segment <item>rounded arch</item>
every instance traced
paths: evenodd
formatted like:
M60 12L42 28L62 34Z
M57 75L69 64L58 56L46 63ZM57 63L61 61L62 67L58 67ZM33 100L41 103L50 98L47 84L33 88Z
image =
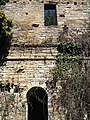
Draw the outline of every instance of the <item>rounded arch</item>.
M27 97L28 109L28 120L48 120L48 103L47 105L48 97L46 92L43 88L39 87L35 87L31 88L27 93Z

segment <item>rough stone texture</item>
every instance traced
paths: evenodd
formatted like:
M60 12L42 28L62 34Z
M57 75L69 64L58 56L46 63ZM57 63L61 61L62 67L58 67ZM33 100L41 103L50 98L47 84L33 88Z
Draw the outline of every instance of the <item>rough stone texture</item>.
M40 86L46 89L46 85L45 83L50 77L49 71L55 66L55 56L57 53L55 45L58 44L58 39L57 39L60 34L63 33L63 29L64 25L68 25L68 32L67 37L70 38L75 37L79 35L81 35L86 31L87 27L88 27L86 23L89 23L90 4L89 0L88 1L84 0L82 5L82 0L71 0L70 2L66 0L37 0L31 0L33 1L25 0L11 0L10 2L6 4L5 11L6 15L10 17L13 21L14 26L12 31L13 33L13 37L11 46L8 57L7 58L12 60L7 61L5 66L0 66L0 81L4 83L4 82L9 81L7 82L13 83L20 86L20 88L23 88L21 95L22 95L22 98L26 100L26 94L29 89L35 86ZM58 25L56 26L44 26L44 3L52 3L56 4L57 12L57 19ZM50 105L50 101L49 104L49 112L51 112L52 111L52 107ZM54 120L59 120L58 116L57 119L55 116ZM78 2L76 6L74 2ZM50 97L48 92L49 101ZM19 120L23 120L20 117Z

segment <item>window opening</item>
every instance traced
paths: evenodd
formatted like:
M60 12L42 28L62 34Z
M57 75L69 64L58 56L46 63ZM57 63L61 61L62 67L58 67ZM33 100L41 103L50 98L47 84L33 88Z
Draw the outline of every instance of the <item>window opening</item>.
M57 25L57 18L56 5L52 4L45 4L44 7L44 22L45 26L56 25Z

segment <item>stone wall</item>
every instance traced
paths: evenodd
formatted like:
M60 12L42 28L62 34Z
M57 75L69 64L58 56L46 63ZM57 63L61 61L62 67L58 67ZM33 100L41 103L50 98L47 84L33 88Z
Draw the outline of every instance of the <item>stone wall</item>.
M36 2L34 1L30 2L31 1L26 2L28 1L24 2L10 3L6 5L6 11L5 11L8 16L13 19L14 24L13 31L13 40L12 44L16 43L21 45L22 44L44 44L47 40L48 39L52 38L52 41L56 43L57 42L56 38L58 37L58 33L62 31L63 31L63 26L66 25L68 26L68 34L70 34L72 38L73 34L74 35L76 36L77 32L79 34L82 34L81 30L85 30L86 26L86 22L90 22L89 21L88 15L90 11L89 5L90 7L89 3L84 2L83 5L81 2L77 2L76 6L74 3L75 2L66 3L68 2L60 3L56 4L57 10L57 19L58 25L56 26L48 26L50 27L44 26L44 3ZM50 43L52 42L50 41L49 41Z
M58 36L60 36L63 32L64 34L64 28L65 24L68 28L67 35L68 38L74 38L79 35L81 36L87 29L88 27L90 10L90 1L78 1L72 0L74 1L60 0L44 0L46 1L40 0L31 0L33 1L25 0L11 0L10 2L6 4L5 11L6 15L10 17L13 21L13 27L12 31L13 33L13 37L10 50L9 49L9 54L7 57L7 61L5 65L4 66L0 66L0 81L4 83L5 82L10 82L10 84L14 83L14 85L19 85L22 90L21 94L26 101L26 94L29 89L35 86L40 86L46 89L46 85L45 83L50 77L50 71L55 65L55 57L57 53L57 50L56 50L58 42ZM57 24L59 25L53 26L45 26L44 23L44 4L46 3L51 3L56 4L57 12ZM51 110L49 106L49 110L52 111L52 108ZM48 93L49 98L50 100L50 97Z
M84 1L83 4L79 0L79 2L76 1L77 4L73 3L75 2L61 1L57 3L58 4L51 2L54 4L56 4L57 12L57 24L59 25L53 26L45 26L44 23L44 4L49 2L47 1L41 2L24 0L22 1L17 1L12 2L12 1L6 5L5 11L6 15L13 19L13 37L9 54L7 57L8 59L12 59L12 62L8 61L6 66L10 64L17 64L13 62L13 59L18 59L21 61L23 61L24 59L23 67L27 66L25 65L24 64L28 59L28 67L26 68L32 68L31 66L31 62L32 62L34 67L39 69L39 65L38 63L43 64L42 66L46 68L46 72L48 68L48 73L49 71L48 62L50 62L49 60L48 61L44 59L46 59L51 59L51 65L53 68L52 61L54 62L55 60L55 56L57 53L56 48L58 43L58 39L57 38L62 34L60 33L64 33L64 25L67 25L68 30L67 33L67 37L70 38L75 37L80 35L80 36L87 30L89 21L90 4L88 2ZM35 60L37 63L38 65L34 65ZM45 77L43 77L41 78L45 80ZM40 76L43 76L42 72ZM31 61L29 60L33 59L33 61ZM34 68L33 70L33 75L34 73ZM33 76L30 80L32 79L33 81ZM40 59L42 59L41 63L40 60ZM15 69L14 67L12 70L12 72L14 68ZM23 81L22 78L21 81Z

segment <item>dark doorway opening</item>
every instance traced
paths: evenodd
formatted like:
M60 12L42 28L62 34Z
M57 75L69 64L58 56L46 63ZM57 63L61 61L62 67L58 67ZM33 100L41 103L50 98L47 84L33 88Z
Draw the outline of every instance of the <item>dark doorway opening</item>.
M28 109L28 120L48 120L48 107L47 103L48 97L46 92L43 88L39 87L35 87L31 88L27 93L27 97Z
M57 18L56 5L54 4L44 4L44 22L45 26L56 25L57 25Z

